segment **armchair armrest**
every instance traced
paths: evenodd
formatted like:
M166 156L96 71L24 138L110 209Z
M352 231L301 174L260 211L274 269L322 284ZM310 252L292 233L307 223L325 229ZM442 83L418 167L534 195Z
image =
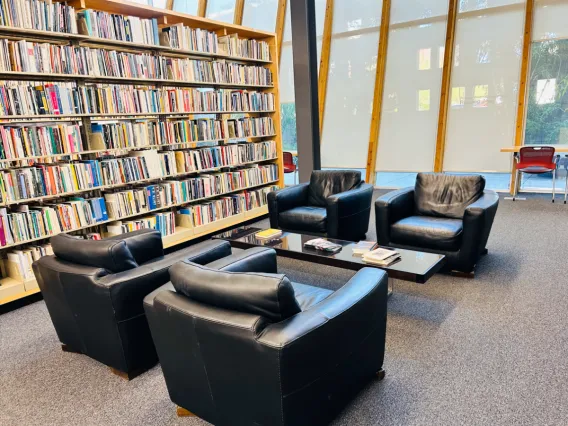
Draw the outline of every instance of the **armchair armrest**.
M335 372L337 366L349 361L359 364L355 368L371 369L376 373L383 365L387 311L387 275L384 271L373 268L363 268L343 287L315 306L284 321L268 325L257 339L259 343L278 351L281 363L282 391L285 396Z
M326 198L327 220L327 235L332 238L336 238L348 240L357 240L363 237L368 230L368 226L373 193L373 186L366 183L361 183L357 188L330 196Z
M496 192L486 190L480 198L475 202L469 205L465 210L463 222L463 233L461 253L466 259L471 259L475 262L477 257L486 246L499 203L499 197ZM470 266L473 267L474 263Z
M375 213L377 238L379 245L389 245L390 241L390 226L399 220L412 215L414 211L414 186L390 192L378 198L375 202Z
M228 272L246 272L250 273L254 272L259 273L277 273L277 257L274 249L263 247L255 247L227 257L218 260L208 264L206 266L212 269L216 269Z
M132 255L138 264L142 264L152 259L160 257L164 254L162 238L159 232L153 229L143 229L106 238L106 240L125 241L126 244Z
M267 197L268 201L270 224L271 228L278 228L278 217L279 213L303 205L307 205L309 183L305 183L281 189L277 191L270 192Z

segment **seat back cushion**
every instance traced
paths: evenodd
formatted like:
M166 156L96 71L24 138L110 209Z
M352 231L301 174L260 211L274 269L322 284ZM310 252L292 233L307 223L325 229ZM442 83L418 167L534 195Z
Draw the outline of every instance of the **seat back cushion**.
M312 171L308 192L308 204L311 206L325 207L327 197L356 188L361 182L361 173L357 171L352 171L335 170L331 171Z
M77 264L106 269L109 272L116 273L139 267L128 247L125 241L117 240L88 240L67 235L68 234L60 234L51 238L51 243L53 251L56 257L65 261Z
M455 175L431 173L419 173L416 180L414 197L415 197L416 214L428 216L463 219L466 207L478 200L483 194L485 186L485 180L483 176L479 175Z
M188 261L175 264L170 269L170 279L176 291L198 302L229 310L252 314L261 316L273 322L279 322L293 316L301 311L291 283L285 275L280 274L238 273L221 271L212 269Z

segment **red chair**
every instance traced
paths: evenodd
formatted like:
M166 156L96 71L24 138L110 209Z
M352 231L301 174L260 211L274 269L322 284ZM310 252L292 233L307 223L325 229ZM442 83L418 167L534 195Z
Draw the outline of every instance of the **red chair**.
M284 171L285 175L287 173L296 173L297 171L297 167L295 163L294 162L294 157L292 153L290 152L283 152ZM296 176L294 176L294 183L296 183Z
M518 172L529 174L543 174L552 172L553 176L553 181L552 202L555 202L555 182L558 156L555 156L555 148L547 146L524 146L519 150L519 155L515 157L517 164L515 176L514 188L517 188L517 184ZM515 201L516 194L512 200Z

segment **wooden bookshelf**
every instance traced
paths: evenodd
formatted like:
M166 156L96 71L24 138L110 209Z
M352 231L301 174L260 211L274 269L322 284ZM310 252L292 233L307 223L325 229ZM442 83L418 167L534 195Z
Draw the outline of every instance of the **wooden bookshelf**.
M175 174L157 178L144 179L126 183L102 186L54 195L0 203L0 207L31 203L36 204L46 201L86 193L102 196L105 190L120 188L126 189L164 180L181 179L201 174L227 171L257 164L276 164L278 168L278 179L234 190L225 193L161 207L142 213L121 217L120 220L146 216L156 212L172 210L247 190L284 185L278 71L278 42L274 33L255 30L169 10L160 9L132 2L116 0L71 0L66 3L78 10L89 9L140 17L157 19L160 28L181 23L186 26L215 32L219 36L237 34L240 38L253 39L267 42L270 50L270 60L259 59L214 53L180 49L170 47L99 38L80 34L73 34L0 26L0 38L89 47L128 52L144 52L150 55L197 59L208 61L221 60L268 68L272 74L272 85L263 85L203 82L163 79L152 79L74 74L27 73L11 71L0 72L0 79L20 81L58 81L73 82L80 86L86 83L99 83L159 87L190 87L242 89L250 89L274 95L274 110L212 111L178 111L162 112L31 115L0 116L0 125L36 125L43 123L76 122L82 125L83 152L65 153L6 159L0 159L0 167L4 168L32 160L71 158L94 159L97 154L119 155L130 151L148 149L180 149L207 148L208 144L220 145L235 141L254 143L266 140L275 140L277 157L209 169ZM216 115L218 120L234 114L250 117L267 116L272 118L276 133L242 138L218 139L170 144L148 145L107 149L92 149L90 127L92 122L104 121L192 119L201 115ZM246 221L264 216L268 213L268 206L264 205L202 226L177 226L174 234L163 237L164 247L168 248L236 226ZM39 289L35 279L19 279L10 277L0 279L0 305L38 293ZM104 226L118 219L109 219L66 232L77 232L93 229L104 235ZM51 238L45 236L0 247L0 252Z

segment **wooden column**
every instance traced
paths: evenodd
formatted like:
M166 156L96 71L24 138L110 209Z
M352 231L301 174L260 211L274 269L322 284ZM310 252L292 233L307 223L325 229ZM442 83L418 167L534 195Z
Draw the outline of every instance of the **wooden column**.
M174 0L167 0L166 3L166 9L170 10L174 10L173 9Z
M375 178L375 171L381 119L385 75L388 44L390 14L391 0L383 0L379 41L376 70L371 124L366 171L366 182L374 184Z
M444 159L446 136L447 122L447 118L451 95L451 75L453 67L453 61L455 34L458 6L458 0L449 0L449 4L444 55L444 61L442 75L442 81L439 110L437 135L435 152L434 167L434 172L442 172Z
M206 13L207 5L207 0L199 0L198 9L198 13L197 11L198 16L203 17L205 17Z
M278 59L280 63L282 49L282 42L284 30L287 4L287 0L279 0L276 21L275 32L277 37L278 49Z
M530 63L530 50L532 42L532 36L534 9L534 4L535 0L526 0L524 25L523 46L519 87L518 96L516 123L515 142L515 146L522 146L524 139L524 130L526 110L528 83ZM515 194L518 189L514 185L516 169L516 162L512 161L512 170L510 182L510 193Z
M320 144L323 130L323 125L327 87L329 68L330 51L331 45L332 32L333 18L334 0L327 0L324 25L320 63L318 79L319 112L320 126Z
M235 6L234 19L234 24L238 25L242 25L243 18L243 14L245 2L245 0L236 0Z

